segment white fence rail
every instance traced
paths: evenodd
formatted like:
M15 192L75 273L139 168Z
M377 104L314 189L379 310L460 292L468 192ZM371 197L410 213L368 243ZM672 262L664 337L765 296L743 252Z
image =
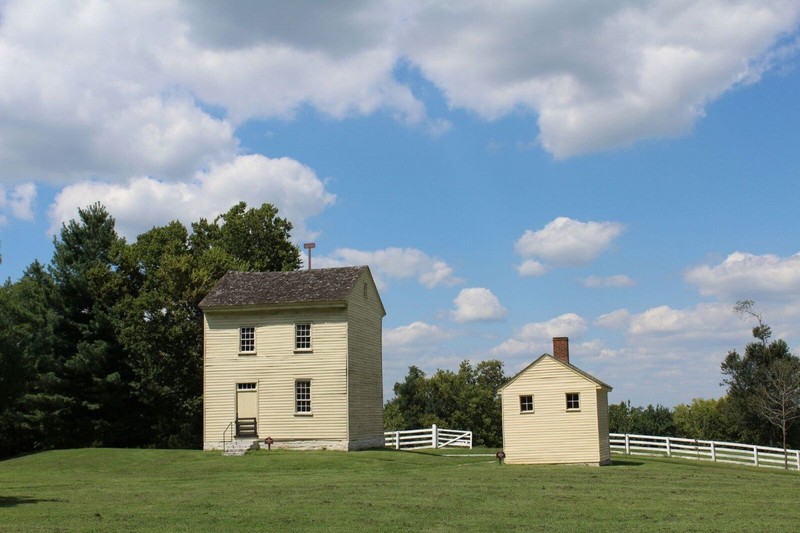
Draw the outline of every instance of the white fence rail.
M439 428L435 424L430 428L426 428L414 430L390 431L385 433L385 446L397 449L420 449L429 448L462 447L472 448L472 432Z
M768 447L734 443L669 437L611 433L609 436L611 451L628 455L652 455L740 464L763 467L800 469L800 450L789 449L785 454L783 448Z

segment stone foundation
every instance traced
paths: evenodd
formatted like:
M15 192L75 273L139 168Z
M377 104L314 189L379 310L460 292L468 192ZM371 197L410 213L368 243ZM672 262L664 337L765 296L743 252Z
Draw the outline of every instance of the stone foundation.
M319 440L311 439L281 440L275 439L270 448L275 449L302 450L321 450L352 451L384 447L384 436L368 438L349 441L345 440ZM202 449L205 451L223 450L223 441L205 441ZM258 444L254 449L268 449L263 439L258 439Z
M381 434L380 436L369 438L359 439L350 441L349 446L349 450L353 451L356 450L360 450L378 448L385 448L385 437Z

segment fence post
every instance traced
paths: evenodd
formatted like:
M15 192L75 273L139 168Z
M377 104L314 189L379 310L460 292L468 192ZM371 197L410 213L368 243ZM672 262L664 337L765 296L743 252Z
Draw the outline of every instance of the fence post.
M471 431L469 433L469 447L471 450L473 446L472 439L473 435ZM798 467L800 470L800 458L798 461ZM800 453L799 451L798 453Z
M753 447L754 457L754 464L756 467L759 466L758 449L758 447L754 445Z
M711 456L711 460L715 462L716 462L715 442L713 441L712 440L710 446Z
M395 447L396 449L400 449L400 432L399 430L395 432Z
M665 437L666 447L667 457L671 457L671 444L670 439L669 437Z
M625 437L625 453L626 455L630 455L630 445L629 434L626 433L624 437Z
M438 429L436 424L432 424L432 448L436 449L437 447L438 449Z
M800 450L797 450L796 453L797 467L799 471L800 469Z

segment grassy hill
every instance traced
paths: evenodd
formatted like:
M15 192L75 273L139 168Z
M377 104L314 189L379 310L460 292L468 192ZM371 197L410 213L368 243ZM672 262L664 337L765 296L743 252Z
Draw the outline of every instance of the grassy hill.
M798 473L662 459L614 458L615 466L601 468L580 466L500 466L488 457L445 457L439 454L388 451L343 452L252 452L243 457L222 457L219 453L190 451L93 449L48 452L0 462L0 531L276 531L303 530L350 531L490 531L513 530L538 531L735 531L795 530L800 522L800 477Z

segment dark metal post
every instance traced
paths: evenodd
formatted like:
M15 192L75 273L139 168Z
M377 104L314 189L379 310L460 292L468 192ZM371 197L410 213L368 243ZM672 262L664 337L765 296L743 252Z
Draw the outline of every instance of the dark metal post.
M313 243L306 243L304 244L304 248L308 250L308 263L307 267L310 271L311 267L311 250L315 248L315 243L311 242Z

